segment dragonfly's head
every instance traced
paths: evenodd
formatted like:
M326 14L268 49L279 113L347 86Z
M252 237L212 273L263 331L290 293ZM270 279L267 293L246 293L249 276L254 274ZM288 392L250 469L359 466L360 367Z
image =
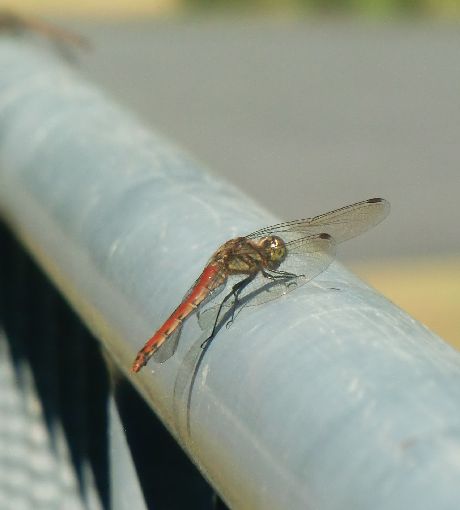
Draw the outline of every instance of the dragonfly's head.
M266 268L272 270L276 270L284 260L286 258L287 252L286 246L284 241L280 237L274 236L267 236L260 239L259 244L260 248L262 249L265 256L265 264Z

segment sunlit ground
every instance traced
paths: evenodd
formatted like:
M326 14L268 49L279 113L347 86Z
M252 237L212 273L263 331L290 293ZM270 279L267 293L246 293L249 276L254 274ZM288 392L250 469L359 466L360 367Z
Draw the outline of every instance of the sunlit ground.
M352 2L340 0L119 0L115 2L111 0L38 0L0 0L0 8L6 7L29 14L38 14L46 16L70 16L84 18L118 18L173 15L194 12L201 14L224 13L234 15L247 14L284 16L313 15L355 15L375 18L390 17L427 17L452 20L460 17L460 0L361 0Z
M6 8L22 14L58 17L67 17L104 19L122 19L132 17L153 16L166 15L177 12L182 2L181 0L123 0L115 2L112 0L67 0L64 2L60 0L0 0L0 8Z
M458 349L460 349L460 258L448 258L418 259L414 257L413 259L393 260L381 265L364 264L352 267L355 272L400 307Z

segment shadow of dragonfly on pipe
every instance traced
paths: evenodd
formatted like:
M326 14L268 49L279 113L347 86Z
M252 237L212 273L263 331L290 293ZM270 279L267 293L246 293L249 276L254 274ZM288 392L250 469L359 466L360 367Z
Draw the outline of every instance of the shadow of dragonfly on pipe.
M186 445L191 445L192 438L191 431L191 416L192 400L198 378L205 355L219 332L224 326L228 329L233 323L236 318L243 310L252 305L262 296L279 288L279 281L270 281L261 288L257 288L243 298L224 307L220 304L206 309L198 315L198 321L203 333L192 345L186 354L179 368L173 389L174 425L176 432ZM326 291L340 289L316 285L320 289ZM286 277L286 281L291 279L291 285L298 286L294 277Z

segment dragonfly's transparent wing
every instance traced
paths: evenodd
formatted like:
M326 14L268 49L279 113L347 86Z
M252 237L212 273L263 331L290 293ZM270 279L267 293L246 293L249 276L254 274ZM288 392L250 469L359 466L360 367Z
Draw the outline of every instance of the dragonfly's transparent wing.
M202 330L206 332L209 328L209 324L212 327L219 312L220 306L221 308L222 298L217 302L216 296L221 295L226 296L231 293L234 285L244 279L244 275L232 275L227 278L226 283L218 288L217 291L205 300L198 309L196 313L199 325ZM233 298L224 303L227 310L232 306Z
M277 272L273 272L274 281L260 273L244 290L240 299L246 299L248 305L258 305L277 298L295 289L313 279L325 270L334 259L336 243L332 237L326 234L320 234L297 239L286 243L287 253L286 259L280 266ZM286 275L283 279L283 273L288 273L294 277Z
M375 198L349 205L336 210L307 219L291 221L263 228L248 235L248 238L254 239L274 234L279 236L286 241L290 241L301 236L325 233L330 235L339 243L359 235L381 222L388 215L390 208L389 202L382 198Z
M237 308L262 304L277 298L295 289L313 279L325 270L331 263L335 256L335 240L327 234L319 234L298 239L287 243L287 257L276 272L269 272L270 277L264 276L261 271L244 289L239 295ZM213 327L219 314L219 321L227 315L233 316L235 301L232 297L225 304L219 312L220 305L213 306L201 312L198 317L201 329L206 330ZM231 287L225 287L231 293Z
M180 325L154 353L151 358L158 363L162 363L166 361L176 352L180 337L182 329L182 325Z

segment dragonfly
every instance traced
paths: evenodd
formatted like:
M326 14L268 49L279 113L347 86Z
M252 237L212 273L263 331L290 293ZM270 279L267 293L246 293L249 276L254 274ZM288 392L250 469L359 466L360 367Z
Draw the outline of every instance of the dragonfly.
M164 362L175 352L184 322L193 314L197 313L201 329L210 328L210 335L203 345L213 338L223 317L229 317L227 325L233 322L237 310L246 305L258 305L282 296L317 277L331 264L335 257L336 245L361 234L378 224L389 214L390 204L384 198L371 198L312 218L289 221L260 229L248 235L232 239L224 243L211 257L198 278L186 294L179 305L164 323L145 344L138 353L132 366L132 371L138 373L151 357L158 362ZM217 304L217 298L224 290L228 291L222 301Z

